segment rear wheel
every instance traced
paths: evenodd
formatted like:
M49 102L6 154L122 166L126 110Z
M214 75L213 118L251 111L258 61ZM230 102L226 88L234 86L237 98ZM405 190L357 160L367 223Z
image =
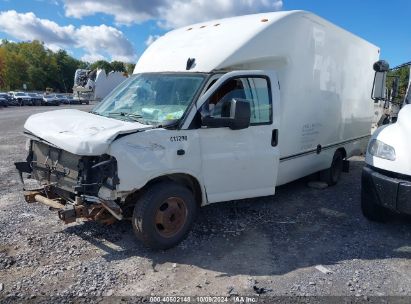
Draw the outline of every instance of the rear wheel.
M186 237L194 221L197 211L197 206L192 192L187 188L179 184L171 182L161 182L150 187L147 191L138 201L134 209L132 221L133 229L137 237L147 246L154 249L168 249L174 247Z
M338 182L341 176L341 174L343 170L343 155L341 151L337 150L334 154L332 162L331 167L320 172L320 180L326 183L330 186L336 185Z

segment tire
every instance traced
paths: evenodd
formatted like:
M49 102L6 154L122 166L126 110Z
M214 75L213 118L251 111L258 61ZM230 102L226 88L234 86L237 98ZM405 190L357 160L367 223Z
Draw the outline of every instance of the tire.
M134 208L132 220L132 224L135 235L140 240L147 246L153 249L165 250L175 246L185 239L193 224L197 213L197 206L192 192L187 188L179 184L172 182L161 182L150 187L137 202Z
M333 186L337 184L341 176L341 174L343 170L343 155L341 151L337 150L334 154L332 162L331 167L320 172L320 180L326 183L330 186Z

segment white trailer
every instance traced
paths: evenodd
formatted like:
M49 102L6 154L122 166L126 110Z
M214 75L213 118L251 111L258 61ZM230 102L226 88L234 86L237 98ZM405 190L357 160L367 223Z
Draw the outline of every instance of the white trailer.
M27 120L25 128L31 139L31 159L17 166L24 173L24 168L45 185L51 185L63 202L59 215L66 223L82 216L94 219L97 207L118 219L131 217L136 236L152 248L168 248L174 246L185 237L194 221L197 207L213 203L262 196L273 195L278 186L319 171L322 179L332 185L339 181L344 159L364 152L369 137L373 115L373 103L370 96L374 74L371 66L379 57L379 48L315 15L301 10L251 15L201 23L172 31L153 43L138 61L133 76L118 87L90 113L66 110L34 115ZM37 165L30 169L33 162L40 164L50 162L51 166Z
M128 79L124 72L112 71L107 74L104 69L88 70L82 69L78 69L75 73L74 79L73 94L74 99L80 103L84 103L89 104L90 100L95 100L100 101L106 97L110 92L125 80Z

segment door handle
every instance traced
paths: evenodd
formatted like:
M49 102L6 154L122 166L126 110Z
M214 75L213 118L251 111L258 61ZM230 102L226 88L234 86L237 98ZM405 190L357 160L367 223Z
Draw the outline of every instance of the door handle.
M278 129L276 129L272 131L272 136L271 143L272 147L276 147L278 144Z

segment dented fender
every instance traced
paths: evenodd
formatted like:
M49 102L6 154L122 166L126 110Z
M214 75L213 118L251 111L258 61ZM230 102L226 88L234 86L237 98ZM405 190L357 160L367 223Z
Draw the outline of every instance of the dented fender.
M196 178L200 185L203 185L201 174L201 154L199 136L197 130L170 130L159 128L128 135L118 139L111 144L109 149L108 154L116 158L118 167L118 176L120 180L117 190L119 193L126 192L131 192L143 188L149 181L161 176L172 174L186 174Z

